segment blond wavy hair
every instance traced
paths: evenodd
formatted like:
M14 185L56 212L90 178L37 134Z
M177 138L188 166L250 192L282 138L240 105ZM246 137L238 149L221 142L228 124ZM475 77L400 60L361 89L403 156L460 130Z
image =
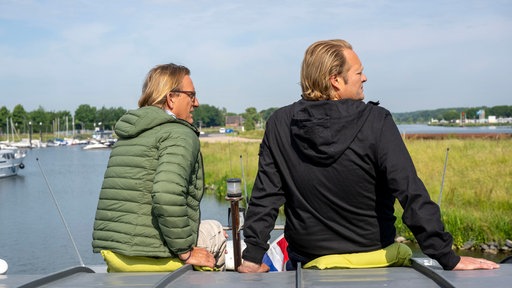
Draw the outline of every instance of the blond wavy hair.
M154 106L162 108L165 106L166 97L170 92L170 91L179 87L186 75L190 75L190 71L187 67L170 63L156 66L149 71L144 82L141 96L138 102L138 107L150 106Z
M326 40L316 42L309 46L305 53L301 70L301 78L302 98L306 100L327 100L332 98L334 91L329 80L331 76L341 76L344 81L347 82L346 74L349 69L346 58L344 55L344 49L352 50L351 44L344 40L338 39Z

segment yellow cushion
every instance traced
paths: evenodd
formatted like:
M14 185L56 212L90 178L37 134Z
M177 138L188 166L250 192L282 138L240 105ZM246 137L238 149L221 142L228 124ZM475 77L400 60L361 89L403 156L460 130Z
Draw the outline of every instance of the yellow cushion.
M156 258L137 256L128 256L115 253L109 250L101 250L101 254L106 262L108 272L169 272L177 270L185 264L177 258Z
M307 263L303 268L310 269L333 269L356 268L376 268L394 266L410 266L410 259L412 255L412 251L407 245L400 243L395 243L383 249L370 252L355 253L349 254L336 254L319 257Z

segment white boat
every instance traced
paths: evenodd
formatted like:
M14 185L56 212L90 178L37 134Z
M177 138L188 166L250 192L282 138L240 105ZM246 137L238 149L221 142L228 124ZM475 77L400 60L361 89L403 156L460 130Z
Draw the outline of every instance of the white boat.
M10 146L18 148L30 148L31 146L31 145L28 139L22 139L22 140L18 142L14 142L10 143Z
M19 169L23 169L24 167L23 161L26 156L25 150L22 150L15 147L9 147L0 149L0 178L10 176L17 175Z
M83 147L82 149L86 150L95 149L99 149L110 148L110 146L102 143L92 143Z

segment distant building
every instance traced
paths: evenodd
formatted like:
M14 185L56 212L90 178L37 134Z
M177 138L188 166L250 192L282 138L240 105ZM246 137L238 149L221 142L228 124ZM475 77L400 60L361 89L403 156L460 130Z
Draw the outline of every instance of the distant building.
M479 123L484 123L486 122L485 111L486 110L481 109L476 112L476 114L478 117Z
M497 117L497 122L500 123L512 123L512 117L505 118L503 117L499 117L498 119Z
M243 126L244 120L242 116L226 116L225 121L226 124L224 125L227 127L232 127L236 128L242 126Z

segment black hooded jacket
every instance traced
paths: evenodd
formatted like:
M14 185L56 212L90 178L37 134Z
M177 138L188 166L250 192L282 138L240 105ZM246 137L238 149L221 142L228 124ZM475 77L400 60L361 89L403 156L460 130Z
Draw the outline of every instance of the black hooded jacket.
M244 236L247 247L244 251L243 259L260 264L268 246L268 241L277 216L279 207L285 204L285 236L291 250L309 259L330 254L365 252L381 249L393 243L396 235L395 227L394 204L396 198L404 209L403 220L413 233L424 253L436 260L446 269L453 269L461 258L452 251L452 236L444 230L438 205L432 202L424 185L417 175L412 161L389 111L372 103L350 100L328 101L310 101L300 100L274 112L266 124L266 131L259 151L259 170L255 182L244 227Z

